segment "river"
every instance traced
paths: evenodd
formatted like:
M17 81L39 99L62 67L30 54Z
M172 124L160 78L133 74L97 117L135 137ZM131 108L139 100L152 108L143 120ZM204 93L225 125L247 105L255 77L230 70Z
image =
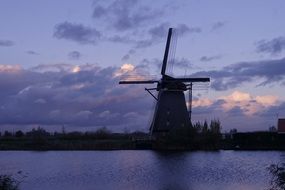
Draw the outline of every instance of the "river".
M285 152L275 151L228 151L206 152L202 151L192 152L167 152L145 151L129 151L48 151L44 152L30 151L0 151L0 174L11 174L23 180L20 186L20 190L98 190L102 189L126 190L130 189L135 190L226 190L260 190L268 188L271 176L267 168L270 164L285 163Z

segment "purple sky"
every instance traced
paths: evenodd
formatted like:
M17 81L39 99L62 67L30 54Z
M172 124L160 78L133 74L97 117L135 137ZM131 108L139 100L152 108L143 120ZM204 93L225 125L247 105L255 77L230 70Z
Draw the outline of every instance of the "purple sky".
M159 78L159 70L161 66L168 27L175 27L179 33L174 65L171 74L177 76L187 76L212 77L208 88L198 86L194 87L193 121L203 120L220 119L224 132L236 127L240 131L266 130L271 126L276 124L277 116L285 118L285 25L283 25L285 1L281 0L268 1L264 0L241 1L181 0L174 1L166 0L151 1L147 0L93 0L78 1L72 0L50 1L29 0L25 1L1 0L0 8L0 131L21 129L26 130L40 125L50 130L60 130L63 124L67 130L94 130L104 126L114 131L135 130L148 131L155 100L144 91L144 85L117 85L122 77L129 76L141 78Z

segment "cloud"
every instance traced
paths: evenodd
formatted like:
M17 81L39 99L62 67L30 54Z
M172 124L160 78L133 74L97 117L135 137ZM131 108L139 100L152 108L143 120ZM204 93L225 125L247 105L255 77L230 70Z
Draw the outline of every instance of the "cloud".
M237 128L242 131L263 130L267 130L269 126L275 125L276 121L274 120L276 113L285 114L285 103L281 101L278 97L273 95L257 96L252 95L246 92L237 91L233 91L231 94L213 99L202 97L198 99L194 98L192 103L193 109L192 108L194 120L200 120L212 118L213 119L217 118L221 120L223 128L223 130L229 130L233 128Z
M30 69L24 69L18 66L0 65L0 125L3 126L11 125L15 126L38 125L49 127L65 125L68 128L79 129L89 127L100 127L105 126L114 131L121 131L127 128L134 130L148 130L151 117L151 111L153 108L153 99L148 94L144 92L144 85L119 85L118 82L124 75L140 77L144 79L145 75L139 75L143 70L146 75L145 65L137 65L125 64L120 67L102 67L92 64L77 65L65 64L54 64L52 65L40 65ZM236 127L239 125L247 126L249 130L254 121L266 123L263 115L269 114L269 110L282 112L282 107L283 103L275 95L255 96L248 93L239 91L235 91L228 95L213 99L205 98L202 96L193 99L193 118L201 120L215 118L219 118L226 129ZM240 121L237 123L233 122L238 118Z
M154 39L158 39L165 38L166 35L167 37L168 30L171 26L171 24L167 22L165 22L158 25L149 29L149 33L152 37ZM202 32L202 29L198 27L188 27L187 25L183 24L178 24L174 29L173 33L174 32L175 32L181 37L187 34L192 33L198 33Z
M208 62L219 59L222 57L219 55L215 55L213 56L202 56L200 59L200 61L204 62Z
M253 96L248 93L239 91L234 91L229 95L220 97L215 100L211 100L207 98L198 99L194 99L192 104L194 108L197 107L212 107L210 106L214 105L216 110L218 104L219 109L225 111L223 112L228 112L233 113L232 110L235 110L235 113L238 109L243 114L249 116L253 115L267 108L275 106L279 104L279 100L277 96L270 95L260 96Z
M77 60L81 58L81 53L78 51L73 51L69 53L68 52L68 56L70 59Z
M257 84L257 86L262 85L262 86L274 83L280 82L280 83L284 82L285 76L285 58L280 59L270 60L261 61L249 62L243 62L230 65L222 68L223 69L217 70L203 71L195 73L191 76L207 76L211 78L211 87L216 90L226 90L237 87L244 83L258 81L262 80L263 81Z
M0 40L0 46L5 47L10 47L14 45L14 42L9 40Z
M277 103L278 98L277 97L272 95L262 96L253 97L248 93L246 93L238 91L234 91L231 95L222 97L220 99L224 100L224 104L222 106L224 110L228 111L233 109L234 108L239 108L244 114L248 115L252 115L267 107L276 105Z
M27 54L32 55L38 55L40 54L36 52L31 50L26 51Z
M148 130L148 113L152 103L151 99L144 91L142 86L124 85L119 85L120 76L115 75L120 71L130 74L136 74L136 67L129 64L124 65L120 68L114 67L108 67L104 68L91 64L80 65L60 64L52 65L40 65L30 69L25 69L18 67L1 65L0 86L1 90L0 95L0 125L17 125L17 126L37 124L47 126L61 125L82 127L87 126L93 126L95 127L106 126L115 131L128 127L136 125L134 130L141 129ZM123 117L130 112L134 112L140 117L136 118ZM76 72L73 71L77 68Z
M149 47L166 40L167 34L168 27L176 27L176 32L181 37L190 34L201 33L202 29L198 27L188 27L185 23L176 24L165 22L169 12L173 13L178 10L178 6L168 0L158 4L150 0L141 1L135 0L111 0L109 1L93 1L93 12L92 17L96 23L96 27L88 27L78 23L64 22L57 24L55 27L53 37L60 39L64 39L74 41L81 44L96 44L101 41L126 44L131 46L129 51L123 56L122 60L128 60L132 54L130 51Z
M256 43L256 51L259 53L268 53L272 55L275 55L281 53L285 48L285 37L279 36L281 37L274 38L270 40L261 40Z
M126 61L130 59L130 57L136 53L136 50L132 49L131 49L127 52L128 53L124 55L121 60L124 61Z
M155 21L159 17L163 15L163 9L156 9L151 7L146 4L148 3L143 3L137 0L115 0L108 4L100 2L94 2L94 6L93 17L96 20L103 20L104 22L109 24L109 26L118 31L125 31L131 29L137 28L148 24Z
M164 21L169 11L173 12L177 10L177 6L173 11L173 6L169 6L168 0L163 3L158 5L154 5L153 1L148 0L144 1L132 0L114 0L112 1L97 1L93 3L94 10L93 13L93 17L97 23L101 23L102 30L108 31L114 31L118 33L114 35L112 32L107 34L105 39L112 42L119 43L131 44L133 46L132 49L137 49L149 47L155 44L165 40L167 36L167 32L169 27L176 27L177 34L181 37L187 34L193 33L200 33L202 30L198 27L189 27L185 24L174 24ZM130 54L127 53L125 58L129 58ZM172 2L171 5L176 4Z
M151 46L156 43L166 40L168 32L168 30L171 26L171 24L167 22L165 22L153 27L151 27L148 31L148 33L150 37L147 39L141 40L136 42L135 48L145 48ZM182 37L188 34L192 34L199 33L203 30L202 29L198 27L191 27L191 28L184 24L179 24L174 27L172 38L173 39L179 37L177 36Z
M21 66L19 65L0 65L0 73L4 73L17 72L21 70Z
M88 27L81 24L71 23L66 21L55 26L54 37L61 39L71 40L81 44L91 44L95 45L99 41L101 37L101 33L97 30L94 28Z
M225 26L226 22L224 21L217 21L219 22L215 22L212 26L212 31L217 30Z

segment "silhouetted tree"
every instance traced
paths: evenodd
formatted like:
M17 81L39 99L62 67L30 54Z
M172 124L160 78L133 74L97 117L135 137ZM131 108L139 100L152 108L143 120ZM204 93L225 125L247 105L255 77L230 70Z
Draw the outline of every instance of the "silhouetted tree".
M27 136L32 138L34 148L37 149L44 149L44 147L48 144L48 140L47 139L50 135L50 133L49 133L39 126L37 129L32 129L32 131L26 133Z
M221 132L221 125L219 120L214 120L216 119L212 120L211 119L210 128L210 132L213 134L220 134Z
M49 133L44 129L39 126L35 129L36 128L31 129L33 130L26 133L27 136L38 137L45 137L50 136L50 133Z
M198 122L200 121L196 122L193 126L195 132L197 133L201 133L202 131L202 126L200 122Z
M202 133L206 134L208 131L208 124L206 120L205 119L204 124L202 129Z
M4 133L4 137L11 137L12 135L12 133L6 130Z
M99 129L95 131L95 136L100 139L102 139L110 137L111 133L110 129L109 131L105 126L101 128L99 128Z
M15 137L18 137L19 138L24 136L24 133L20 130L18 130L17 132L16 130Z
M63 124L62 129L62 134L65 135L66 134L65 127Z
M237 129L233 128L235 129L231 129L230 132L230 134L236 134L238 132Z

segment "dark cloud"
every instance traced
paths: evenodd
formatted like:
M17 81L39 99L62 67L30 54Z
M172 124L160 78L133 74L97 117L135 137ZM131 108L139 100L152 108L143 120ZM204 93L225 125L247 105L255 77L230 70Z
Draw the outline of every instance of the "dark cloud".
M236 106L234 106L234 107L228 110L227 112L227 116L232 117L236 117L240 116L245 117L246 116L244 112L241 108L242 107Z
M184 24L178 24L173 25L169 22L165 22L164 16L168 16L167 15L170 10L173 13L177 8L174 11L173 8L175 3L171 2L172 6L167 1L159 6L149 5L154 3L148 0L144 1L132 0L115 0L111 1L98 1L94 2L94 7L93 18L97 21L95 22L100 22L102 27L108 30L112 29L119 32L118 34L110 36L106 35L106 39L112 42L130 44L133 46L132 49L146 48L162 41L166 39L167 33L169 27L176 27L176 31L180 37L190 33L200 33L202 30L198 27L189 27Z
M212 25L212 31L219 29L225 26L226 22L224 21L219 21L215 23Z
M148 30L150 31L148 31L152 39L159 39L163 38L163 39L167 36L168 30L171 26L171 24L166 22L165 22L153 27ZM174 29L174 33L176 33L181 37L187 34L192 33L198 33L202 32L202 29L198 27L191 27L191 28L184 24L178 24Z
M284 82L285 76L285 58L281 59L271 60L255 62L244 62L230 65L225 67L220 70L214 70L197 72L192 76L207 76L211 77L211 87L216 90L225 90L237 87L246 82L252 82L260 79L264 81L256 85L265 85L270 84L276 82L280 82L280 83Z
M170 26L170 23L165 22L163 23L162 23L149 29L148 33L149 33L152 39L158 39L165 38L167 35L168 30Z
M78 51L73 51L69 53L68 52L68 56L70 59L77 60L81 58L81 53Z
M131 50L133 50L149 47L160 42L165 39L167 35L167 31L169 27L176 27L176 32L181 37L187 34L194 33L200 33L202 30L198 27L189 27L184 24L173 25L165 21L170 12L172 13L178 10L177 6L172 2L166 1L160 5L156 4L150 0L143 1L133 0L113 0L109 1L93 1L93 14L92 16L97 25L96 29L91 27L87 27L81 24L66 22L61 23L55 26L54 37L61 39L65 39L75 41L81 44L95 44L100 41L106 41L131 45ZM129 58L131 54L127 53L124 57L125 60Z
M260 112L256 113L257 116L271 118L277 118L277 117L281 118L285 117L285 102L281 103L282 104L272 106L267 109L261 110Z
M109 24L109 26L116 30L121 31L125 31L131 29L137 28L148 24L155 21L156 18L163 15L162 9L155 9L150 6L142 3L137 0L115 0L108 4L105 4L101 2L94 3L93 19L98 20L102 20Z
M109 67L103 68L93 64L88 64L77 66L66 64L42 65L26 70L16 66L0 66L0 125L3 126L11 125L16 126L39 125L49 127L66 125L66 128L79 129L89 127L100 127L105 126L114 131L121 130L128 128L131 130L148 130L154 101L148 94L144 92L144 85L119 85L118 82L123 73L132 74L136 74L142 72L147 75L146 71L149 64L161 62L158 59L149 61L145 59L144 64L137 65L134 71L126 71L116 67ZM236 102L233 108L226 110L222 107L225 103L229 104L231 99L217 99L210 104L193 107L193 120L201 120L215 118L219 118L222 122L224 129L228 129L242 125L248 127L247 131L252 128L250 119L243 114L248 112L246 105ZM268 107L258 111L254 116L258 117L259 121L264 121L263 115L279 110L279 113L284 112L284 104L281 105ZM240 74L251 70L253 63L233 64L227 70L232 73L236 70ZM190 61L181 59L181 66L187 66ZM248 101L249 104L257 105L257 101ZM234 122L235 117L245 123ZM220 72L219 74L225 77L230 75ZM198 99L204 99L202 94ZM255 74L260 76L263 74Z
M134 39L130 38L131 37L127 35L125 36L116 35L109 37L108 40L109 41L117 43L135 43L136 41Z
M31 50L29 50L25 52L28 54L31 55L39 55L39 53Z
M9 47L14 45L14 42L9 40L0 40L0 46L5 47Z
M126 61L130 59L130 57L136 53L137 52L133 49L130 50L126 53L128 54L126 54L122 57L122 61Z
M121 85L118 84L119 78L116 74L121 69L113 67L102 68L95 65L88 64L79 66L64 64L54 65L41 65L28 70L18 70L14 72L1 71L0 80L0 125L60 125L84 127L85 126L106 126L115 131L121 128L136 126L134 130L141 129L148 130L147 122L152 101L143 90L143 86ZM128 117L131 113L136 115L136 118Z
M200 61L205 62L207 62L219 59L222 57L219 55L215 55L213 56L202 56L200 59Z
M285 37L279 37L269 40L262 40L256 43L256 51L260 53L268 53L272 55L278 54L282 52L285 48Z
M165 22L153 27L152 27L148 30L149 38L142 40L136 42L135 48L145 48L151 46L156 43L166 40L168 31L169 28L172 27L170 23ZM193 33L199 33L203 30L200 29L202 28L196 27L189 28L187 25L183 24L180 24L175 27L174 28L172 38L177 40L177 37L182 37L188 34Z
M68 22L65 22L58 24L55 26L54 37L61 39L71 40L81 44L95 44L99 41L101 37L101 33L94 28L87 27L81 24L77 24Z
M179 35L179 36L183 36L184 34L193 33L201 33L202 31L203 30L199 27L190 27L190 29L187 25L183 24L180 24L179 26L178 24L177 31Z

